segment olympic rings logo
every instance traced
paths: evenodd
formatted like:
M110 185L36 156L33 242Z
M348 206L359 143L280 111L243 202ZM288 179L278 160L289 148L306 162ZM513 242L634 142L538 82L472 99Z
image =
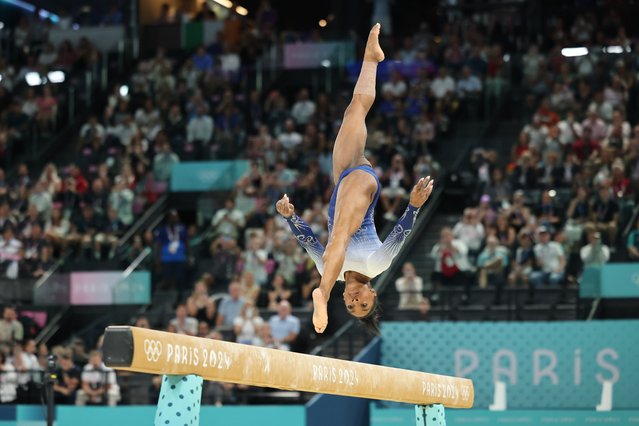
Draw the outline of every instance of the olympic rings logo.
M162 354L162 346L161 342L153 340L145 339L144 342L144 350L146 357L149 362L157 362Z

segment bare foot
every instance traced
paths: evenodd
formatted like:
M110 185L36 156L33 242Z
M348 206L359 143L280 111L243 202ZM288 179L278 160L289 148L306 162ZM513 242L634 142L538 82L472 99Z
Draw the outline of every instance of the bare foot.
M316 288L312 294L314 310L312 319L316 333L323 333L327 326L328 321L327 306L327 300L320 288Z
M371 62L380 62L384 60L385 56L383 50L382 50L378 40L381 26L382 25L378 23L373 26L369 34L369 35L364 54L364 61Z

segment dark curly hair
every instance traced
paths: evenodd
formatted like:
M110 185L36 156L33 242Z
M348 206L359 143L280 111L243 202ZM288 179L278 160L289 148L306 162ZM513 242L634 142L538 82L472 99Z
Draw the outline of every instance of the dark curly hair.
M360 325L370 334L376 336L380 336L380 321L381 307L378 301L378 297L375 297L373 306L368 315L364 317L358 318Z

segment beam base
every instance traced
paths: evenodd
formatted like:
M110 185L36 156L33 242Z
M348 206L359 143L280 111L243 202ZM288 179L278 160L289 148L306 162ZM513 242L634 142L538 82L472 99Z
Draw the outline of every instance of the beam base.
M428 405L416 405L415 408L416 422L416 426L446 426L445 413L444 406L440 404L430 404Z
M191 375L184 376L178 375L163 375L162 380L161 389L157 407L154 426L180 426L184 425L189 426L195 426L199 425L199 421L203 380L201 376Z

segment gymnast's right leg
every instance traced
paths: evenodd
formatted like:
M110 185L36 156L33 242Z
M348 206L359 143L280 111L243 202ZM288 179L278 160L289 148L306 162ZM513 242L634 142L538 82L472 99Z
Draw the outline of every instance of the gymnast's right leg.
M375 92L377 64L385 58L378 40L380 29L380 24L376 24L370 31L364 55L364 59L358 80L355 86L352 99L344 114L343 121L334 144L333 155L333 178L336 184L340 175L345 169L365 164L369 164L364 155L367 136L365 120L367 114L375 100Z

